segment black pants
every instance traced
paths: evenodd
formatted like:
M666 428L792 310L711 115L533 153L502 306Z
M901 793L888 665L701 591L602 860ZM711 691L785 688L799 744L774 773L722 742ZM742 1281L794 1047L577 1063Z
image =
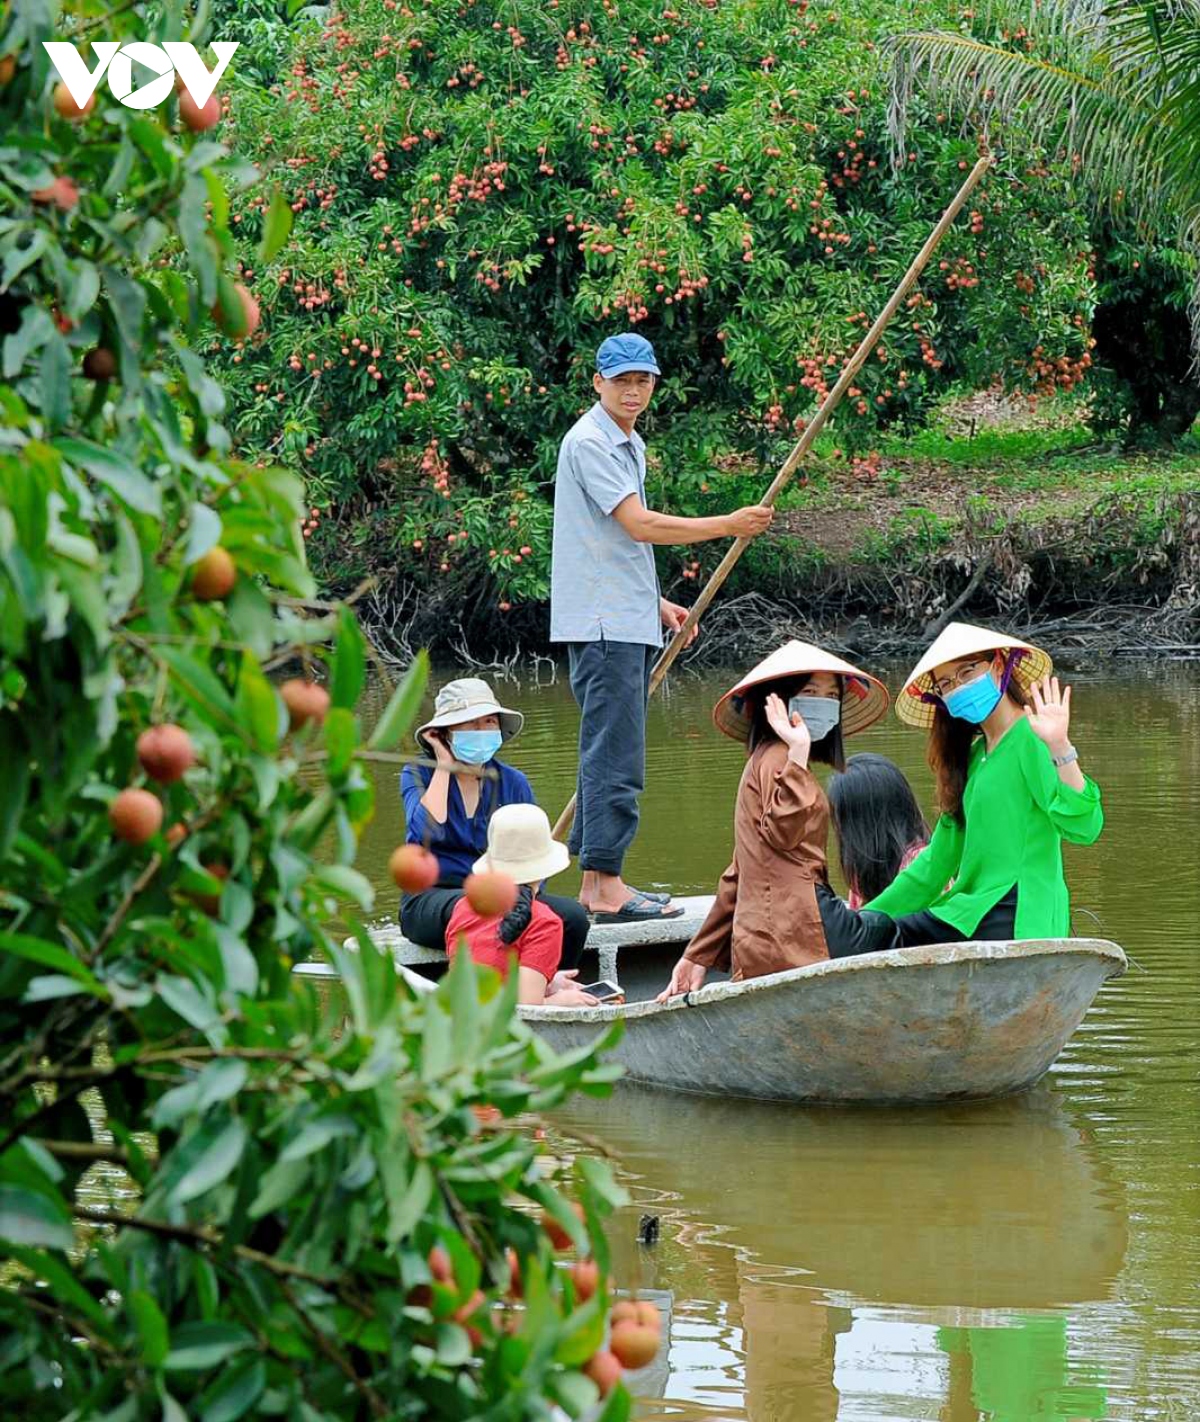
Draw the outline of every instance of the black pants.
M969 939L951 925L926 910L895 917L876 911L850 909L825 883L817 883L816 892L830 958L917 945L964 942ZM982 919L971 936L971 941L1011 940L1015 935L1017 892L1015 885Z
M646 713L650 674L659 650L646 644L605 641L568 644L571 689L581 713L575 818L567 845L582 869L620 875L625 854L636 834L639 817L638 798L645 784Z
M445 949L446 928L454 908L465 892L461 887L439 886L420 893L402 895L400 917L402 932L412 942L428 948ZM548 906L563 922L564 930L561 969L576 968L588 935L589 921L587 911L576 899L539 893L536 897Z

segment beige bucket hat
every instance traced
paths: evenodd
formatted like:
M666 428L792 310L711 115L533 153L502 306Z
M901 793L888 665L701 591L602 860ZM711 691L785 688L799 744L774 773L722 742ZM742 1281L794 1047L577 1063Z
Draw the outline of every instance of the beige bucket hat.
M570 853L566 845L553 839L547 815L539 806L523 803L499 807L491 817L488 827L488 850L473 865L475 872L493 872L506 875L519 884L530 884L559 873L569 865Z
M523 727L524 717L522 713L504 707L497 701L488 682L478 678L460 678L446 683L437 693L433 717L418 728L415 733L416 742L429 754L433 754L425 733L432 729L449 728L479 717L494 714L498 716L503 740L508 741L517 735Z
M714 708L713 719L718 729L733 739L747 741L752 721L744 705L746 692L758 685L807 673L830 672L844 678L841 723L843 735L849 736L867 728L884 715L889 704L889 694L878 679L836 656L814 645L791 639L761 662L736 685L723 695Z
M976 654L1008 651L1015 654L1010 664L1010 676L1027 694L1032 684L1052 672L1053 664L1049 655L1041 649L1009 635L966 623L950 622L925 653L906 680L904 688L896 698L896 713L905 724L921 728L931 727L939 699L932 690L931 672L939 665Z

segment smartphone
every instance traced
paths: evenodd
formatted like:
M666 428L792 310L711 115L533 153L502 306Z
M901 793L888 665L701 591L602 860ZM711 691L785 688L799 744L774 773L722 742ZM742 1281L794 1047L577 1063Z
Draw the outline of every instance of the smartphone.
M614 983L609 981L602 980L589 985L582 985L580 990L602 1001L607 1001L624 997L624 990Z

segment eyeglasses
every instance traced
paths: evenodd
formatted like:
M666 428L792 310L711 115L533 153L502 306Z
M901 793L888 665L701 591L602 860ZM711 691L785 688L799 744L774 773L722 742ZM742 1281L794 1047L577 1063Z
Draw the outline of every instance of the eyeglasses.
M931 677L931 689L940 697L944 698L956 689L980 676L991 665L988 658L962 664L953 675L940 681Z

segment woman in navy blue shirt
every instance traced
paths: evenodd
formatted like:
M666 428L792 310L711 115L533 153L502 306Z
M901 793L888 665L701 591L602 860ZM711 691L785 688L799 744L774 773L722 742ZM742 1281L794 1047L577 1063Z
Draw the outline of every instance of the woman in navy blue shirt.
M502 805L535 802L531 787L524 773L495 758L503 743L519 733L525 717L498 704L488 684L478 678L463 678L447 683L437 694L434 717L417 729L416 740L423 751L438 761L438 768L406 765L400 777L406 821L406 842L425 844L437 856L441 871L438 885L426 891L401 896L401 929L410 941L428 947L444 949L446 927L475 861L487 851L487 826L492 813ZM574 968L587 938L589 922L586 909L575 899L539 893L537 897L562 918L564 930L562 968ZM449 768L455 761L489 767L498 778L456 773Z

